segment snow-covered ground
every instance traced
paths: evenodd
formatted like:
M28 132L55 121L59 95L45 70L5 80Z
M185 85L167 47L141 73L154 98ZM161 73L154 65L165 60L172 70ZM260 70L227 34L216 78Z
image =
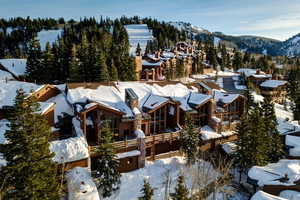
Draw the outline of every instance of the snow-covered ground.
M20 76L25 74L26 69L26 65L27 61L26 59L0 59L0 64L2 65L9 71L16 76Z
M153 161L155 162L147 161L144 168L127 173L122 174L120 191L116 194L106 199L111 200L135 200L142 195L141 191L143 184L143 180L146 178L150 182L151 186L155 188L154 195L153 199L158 200L163 200L165 192L165 186L164 182L167 180L167 176L168 172L171 180L170 188L170 192L174 192L174 189L177 183L177 178L182 171L184 175L187 188L191 189L195 181L196 165L189 168L186 167L184 157L173 157L169 158ZM218 174L213 168L211 164L202 160L201 165L201 171L207 173L208 180L204 181L203 184L208 184L217 178Z
M91 177L91 175L88 169L79 167L76 167L66 173L66 177L68 189L68 200L100 200L97 188Z
M127 31L129 37L130 49L130 55L135 55L137 46L138 44L139 43L142 50L142 54L144 53L146 48L147 44L148 41L152 41L154 38L152 34L152 30L149 29L147 25L148 24L134 24L130 25L126 25L125 27Z
M38 33L37 38L39 39L40 45L42 50L46 50L45 49L47 42L49 42L51 46L56 40L57 42L58 37L61 36L61 35L63 31L62 29L57 29L59 30L43 30L39 32Z

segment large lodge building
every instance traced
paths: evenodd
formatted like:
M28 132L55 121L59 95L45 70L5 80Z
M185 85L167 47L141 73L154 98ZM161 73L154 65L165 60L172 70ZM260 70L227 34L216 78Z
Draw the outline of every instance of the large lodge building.
M185 116L190 113L192 121L201 138L201 127L209 128L221 137L221 132L231 129L235 126L227 126L235 123L243 113L245 100L243 96L238 94L229 94L223 90L213 89L207 93L200 92L204 84L195 83L186 85L179 82L123 82L101 83L75 83L59 86L46 85L38 86L34 84L15 81L10 81L2 85L7 91L14 90L21 85L26 92L36 96L42 108L42 114L46 116L53 131L53 135L50 144L50 150L56 153L54 161L60 164L64 164L66 170L77 166L93 168L93 159L98 157L94 150L99 145L98 138L101 134L104 122L108 122L110 127L114 134L114 145L117 157L120 161L120 171L125 172L143 167L146 159L155 159L161 156L171 156L179 150L179 140L185 125ZM6 102L4 98L0 100L0 113L5 113L7 106L11 106L15 94L11 93L10 102ZM4 123L5 120L3 116L0 121Z

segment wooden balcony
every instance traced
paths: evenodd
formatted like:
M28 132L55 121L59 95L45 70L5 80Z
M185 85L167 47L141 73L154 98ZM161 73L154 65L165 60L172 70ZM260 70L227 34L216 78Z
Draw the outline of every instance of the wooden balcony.
M131 140L120 141L116 142L112 143L112 144L115 149L116 153L121 153L129 151L136 150L138 149L138 143L137 139L133 139ZM91 157L94 157L98 155L95 153L98 146L89 146L89 150Z
M146 146L149 145L162 143L167 142L171 142L179 139L180 137L180 131L176 131L178 132L163 133L149 136L148 135L145 139Z
M176 131L178 132L163 133L155 135L147 136L146 136L145 140L146 146L152 146L153 144L157 144L167 142L171 142L179 139L180 135L180 131ZM131 139L133 140L128 140L120 141L112 143L112 144L115 149L116 153L121 153L139 149L138 148L138 140L136 139ZM94 157L98 155L95 153L98 146L89 146L89 149L91 157Z

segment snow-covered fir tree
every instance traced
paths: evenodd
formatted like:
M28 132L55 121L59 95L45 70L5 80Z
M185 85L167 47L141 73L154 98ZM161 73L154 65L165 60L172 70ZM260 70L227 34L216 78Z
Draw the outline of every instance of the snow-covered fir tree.
M115 156L114 149L111 143L112 143L113 132L110 129L108 121L104 121L100 136L99 135L98 141L99 145L94 153L100 156L93 162L95 170L93 174L97 181L96 183L100 193L104 197L108 197L112 195L112 194L119 189L121 175L118 170L119 164L118 159L117 161Z
M37 199L54 200L59 199L59 188L57 172L57 165L52 160L54 154L49 151L49 140L51 133L51 131L46 119L39 112L39 105L33 97L25 98L24 90L20 89L17 92L13 110L10 114L8 119L10 123L9 126L10 129L4 134L9 143L0 145L0 151L7 162L7 165L0 170L1 187L4 199L18 199L33 200Z
M154 190L151 186L147 179L144 179L143 188L142 187L141 191L143 195L137 199L141 200L153 200Z

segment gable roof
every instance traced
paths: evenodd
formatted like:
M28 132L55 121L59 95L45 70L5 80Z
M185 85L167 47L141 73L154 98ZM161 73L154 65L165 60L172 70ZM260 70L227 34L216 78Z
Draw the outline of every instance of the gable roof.
M208 90L214 90L212 89L218 90L222 90L222 89L218 84L211 80L200 80L198 84Z
M270 88L276 88L284 85L287 84L287 81L277 80L267 80L260 84L261 87Z

